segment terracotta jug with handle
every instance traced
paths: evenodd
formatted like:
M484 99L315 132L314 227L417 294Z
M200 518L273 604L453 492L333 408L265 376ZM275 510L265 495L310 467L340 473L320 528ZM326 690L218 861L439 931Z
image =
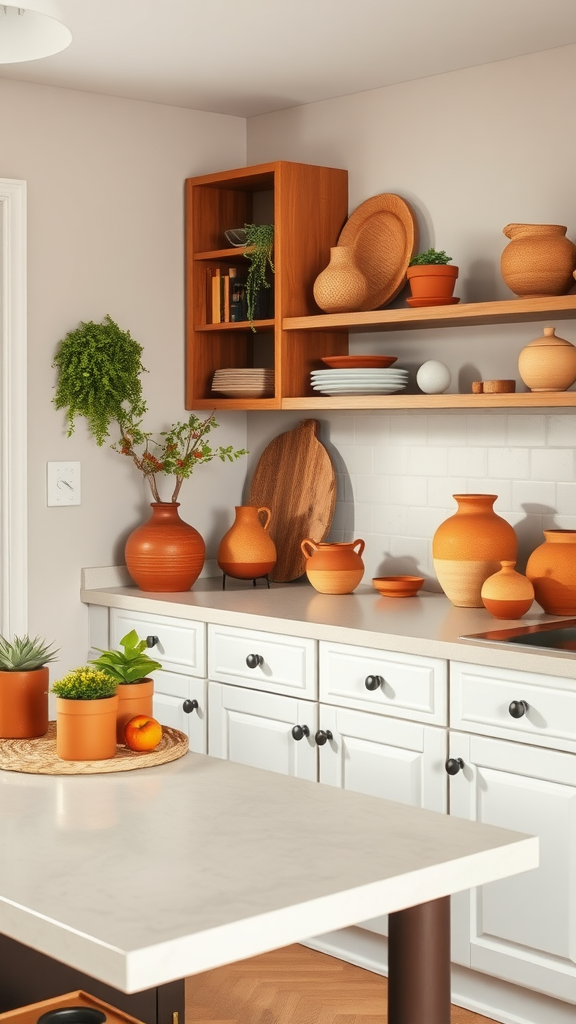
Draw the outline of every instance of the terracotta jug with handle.
M224 574L239 579L254 579L265 576L274 567L277 557L276 548L268 532L271 516L269 507L235 506L235 521L222 539L218 550L217 563ZM260 518L263 513L265 521Z
M311 584L318 592L326 594L350 594L361 581L364 573L364 565L361 557L365 544L364 540L358 539L351 543L335 542L316 542L310 539L306 539L301 542L301 548L306 558L306 574Z

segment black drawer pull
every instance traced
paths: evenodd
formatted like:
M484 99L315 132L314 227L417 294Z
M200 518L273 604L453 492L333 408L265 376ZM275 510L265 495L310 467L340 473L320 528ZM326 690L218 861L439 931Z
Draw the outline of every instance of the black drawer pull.
M512 701L509 706L509 713L512 717L517 719L522 717L526 714L529 709L529 705L527 701L523 700L517 701Z
M368 675L365 680L365 686L367 690L373 691L384 685L384 680L382 676L378 675Z
M333 740L333 733L329 730L318 730L315 736L315 740L318 746L322 746L329 740Z
M186 714L190 714L193 711L198 709L199 705L197 699L188 699L184 701L182 706L183 710Z
M264 661L263 656L256 654L249 654L246 658L246 664L250 669L254 669L261 666Z
M148 635L146 638L146 645L149 649L155 646L159 643L159 637L154 635Z
M294 739L298 741L305 737L309 737L310 733L309 727L306 725L296 725L292 728L291 733Z
M445 764L445 768L447 773L452 776L458 774L458 772L464 768L464 762L462 758L449 758Z

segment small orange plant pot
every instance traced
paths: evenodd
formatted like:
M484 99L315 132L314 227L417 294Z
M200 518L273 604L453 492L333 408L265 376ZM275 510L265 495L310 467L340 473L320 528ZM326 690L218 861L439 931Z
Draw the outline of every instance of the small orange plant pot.
M443 298L451 298L453 294L456 280L458 278L459 268L455 266L447 265L428 264L407 267L407 278L410 284L412 297L419 299L432 298L436 299Z
M153 716L153 705L154 683L152 679L147 677L137 683L127 684L119 684L117 688L118 704L116 734L116 741L120 744L125 744L125 726L130 720L139 715L143 715L150 718Z
M81 700L56 697L57 732L56 739L56 752L58 757L64 760L73 761L102 760L114 757L116 753L116 724L118 708L118 695L94 700Z
M48 699L49 671L47 666L33 670L19 671L0 671L0 738L35 738L44 735L48 728Z

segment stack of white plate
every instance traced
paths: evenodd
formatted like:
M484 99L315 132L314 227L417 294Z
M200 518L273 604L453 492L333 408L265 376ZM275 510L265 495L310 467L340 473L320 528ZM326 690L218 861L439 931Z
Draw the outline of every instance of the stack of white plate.
M311 372L311 380L313 390L329 395L354 395L391 394L405 389L408 382L408 371L403 369L391 367L389 368L358 368L315 370Z
M274 370L263 368L230 368L215 371L212 383L212 391L231 398L247 398L274 397Z

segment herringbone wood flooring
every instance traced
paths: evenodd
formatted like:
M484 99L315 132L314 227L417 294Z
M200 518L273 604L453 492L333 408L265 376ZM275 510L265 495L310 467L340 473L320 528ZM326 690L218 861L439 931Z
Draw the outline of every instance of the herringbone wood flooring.
M370 972L300 945L292 945L285 948L194 976L186 980L186 1024L386 1024L386 980ZM488 1018L453 1006L451 1024L493 1024Z

